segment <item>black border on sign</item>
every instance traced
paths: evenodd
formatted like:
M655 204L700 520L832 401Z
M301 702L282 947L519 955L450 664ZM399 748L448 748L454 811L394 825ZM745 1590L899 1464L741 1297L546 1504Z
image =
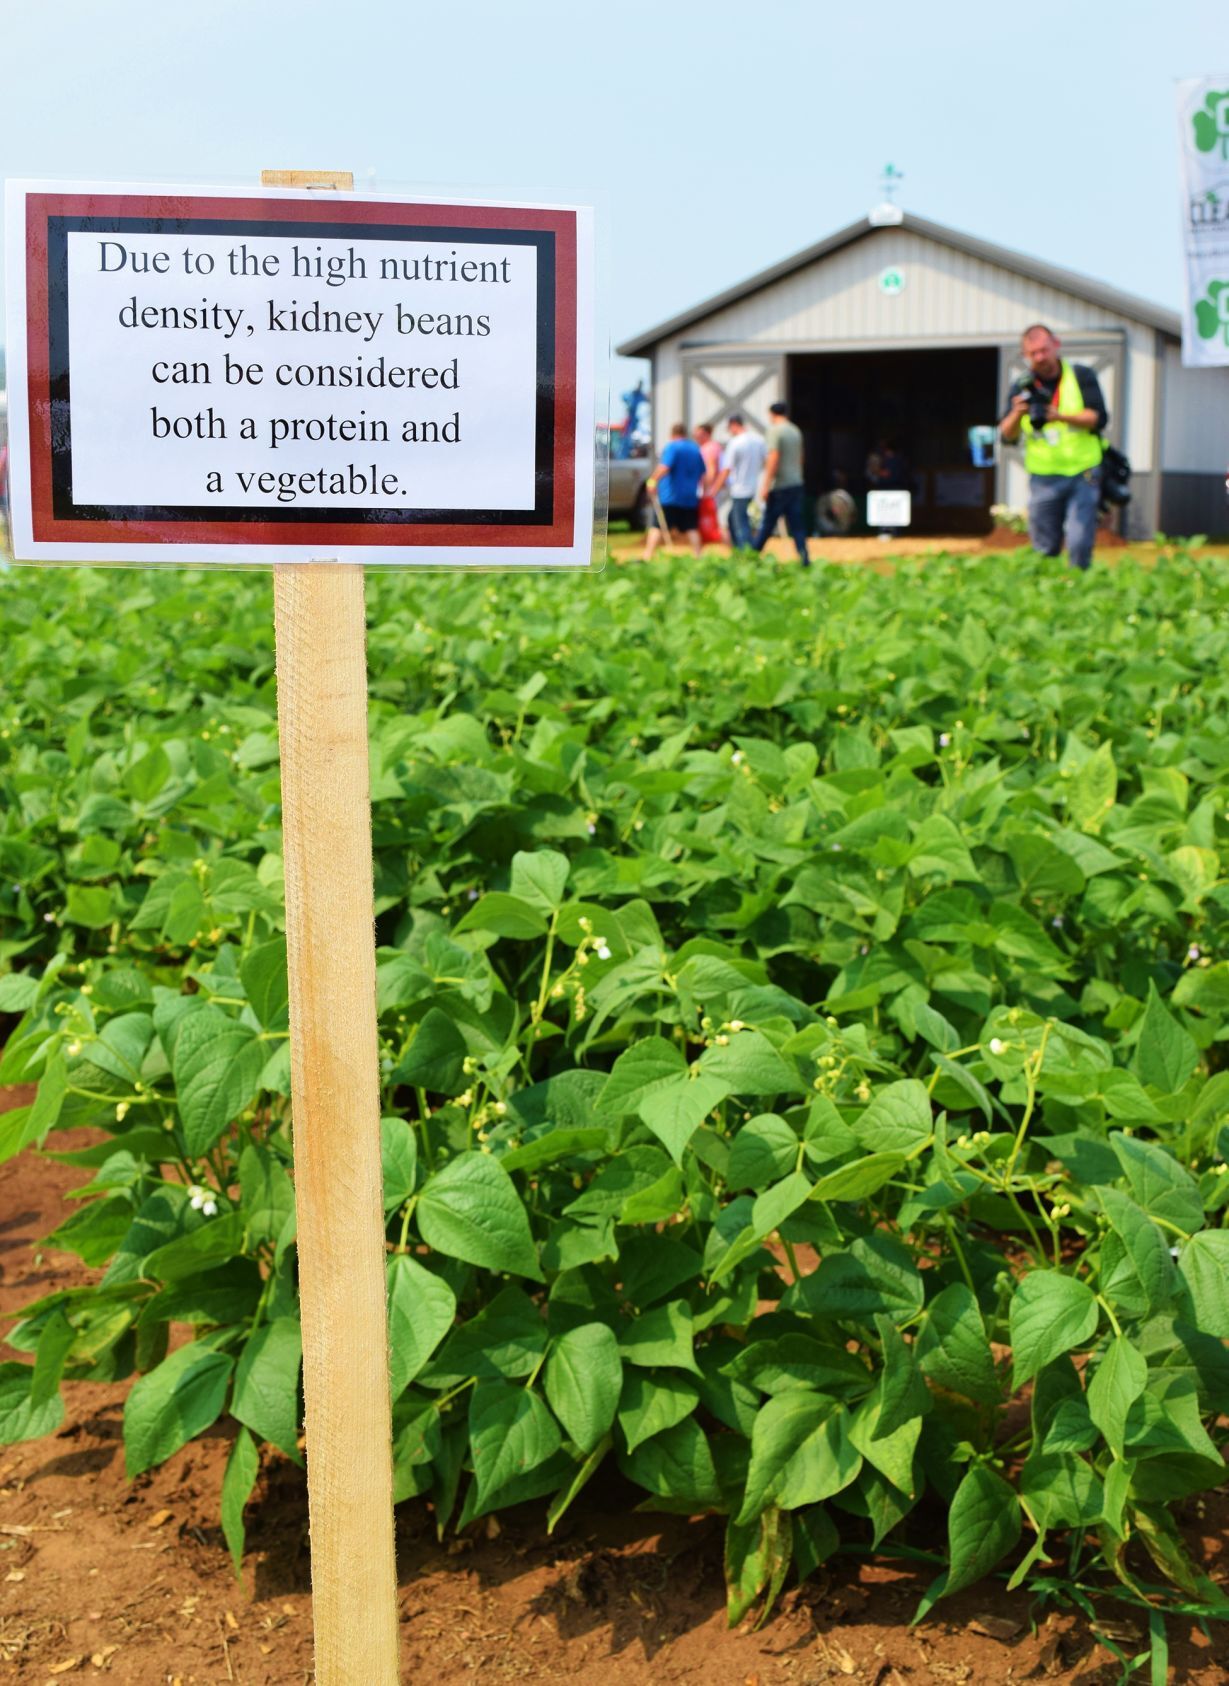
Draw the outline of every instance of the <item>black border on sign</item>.
M48 305L51 417L51 474L53 514L57 520L191 520L292 526L298 524L396 525L459 524L527 526L552 525L554 508L555 318L555 235L551 231L417 225L346 224L343 235L334 223L249 221L200 217L111 217L51 215L47 220ZM516 510L403 508L391 505L363 508L323 506L131 506L78 504L73 501L67 237L70 232L102 233L204 234L254 237L293 236L337 242L339 238L535 247L537 255L534 507Z

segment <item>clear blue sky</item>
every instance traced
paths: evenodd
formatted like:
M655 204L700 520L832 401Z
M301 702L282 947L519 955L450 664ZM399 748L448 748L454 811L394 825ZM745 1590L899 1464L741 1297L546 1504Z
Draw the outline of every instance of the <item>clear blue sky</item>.
M1174 77L1229 70L1229 29L1219 0L1006 4L713 0L694 5L548 0L354 0L109 0L5 1L0 157L6 176L219 181L255 178L262 166L352 167L360 185L399 190L417 185L509 188L529 199L592 194L605 215L609 338L615 344L856 219L878 198L878 174L889 159L905 172L904 208L1176 307L1181 280ZM614 365L615 394L642 365Z

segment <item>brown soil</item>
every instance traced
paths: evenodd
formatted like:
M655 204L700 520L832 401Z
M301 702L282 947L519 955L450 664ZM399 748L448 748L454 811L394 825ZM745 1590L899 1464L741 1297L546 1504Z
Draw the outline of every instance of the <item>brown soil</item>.
M876 537L823 538L808 541L814 563L865 564L876 568L906 558L997 553L1025 547L1028 539L1005 528L997 528L986 538L959 536L912 539L906 534L885 543ZM1166 544L1126 542L1117 533L1102 531L1097 534L1097 552L1113 552L1117 560L1122 552L1148 565L1166 562L1182 541ZM616 566L640 561L644 545L643 535L621 531L610 536L609 553ZM791 541L773 537L765 547L765 556L780 562L795 563L797 559ZM1229 561L1229 545L1217 543L1204 546L1199 555ZM733 553L725 546L706 546L705 557L730 557ZM661 548L657 557L686 553L677 546Z
M843 1679L869 1686L932 1686L932 1682L1019 1682L1029 1678L1108 1686L1123 1676L1082 1617L1040 1610L992 1580L944 1604L940 1616L912 1629L908 1622L933 1570L886 1558L843 1556L785 1595L778 1613L760 1630L725 1628L720 1521L635 1514L635 1495L615 1478L588 1493L553 1538L546 1538L542 1506L528 1506L476 1526L471 1537L437 1545L432 1517L420 1501L400 1507L397 1518L403 1678L430 1683L570 1680L581 1686L688 1681L713 1686L804 1686ZM131 1686L306 1686L312 1679L307 1512L303 1474L276 1453L266 1464L248 1515L248 1552L241 1584L235 1580L218 1525L218 1496L230 1435L222 1425L135 1483L124 1476L120 1423L126 1385L68 1385L66 1423L53 1438L0 1449L0 1680L48 1686L84 1678ZM90 1277L75 1258L37 1246L64 1213L64 1193L82 1173L28 1153L0 1168L0 1314L54 1288ZM1221 1686L1229 1672L1199 1627L1173 1621L1170 1681ZM1221 1495L1193 1523L1192 1543L1213 1573L1224 1564L1229 1532L1229 1500ZM1129 1656L1147 1648L1146 1629L1137 1611L1107 1601L1102 1608L1109 1634Z

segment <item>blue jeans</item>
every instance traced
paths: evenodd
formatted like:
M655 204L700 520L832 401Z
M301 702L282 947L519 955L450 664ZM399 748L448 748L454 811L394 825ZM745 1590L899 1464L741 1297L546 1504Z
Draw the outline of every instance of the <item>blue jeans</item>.
M779 520L784 517L788 532L796 547L800 559L806 567L810 565L803 514L804 488L800 485L768 491L759 532L752 547L755 551L760 552L775 529Z
M1089 569L1095 540L1100 487L1100 468L1070 476L1035 474L1030 477L1029 504L1029 535L1034 548L1044 555L1057 556L1063 548L1064 532L1070 565L1082 570Z
M752 539L750 519L748 513L751 497L732 497L729 515L729 528L731 544L736 549L746 549L751 547Z

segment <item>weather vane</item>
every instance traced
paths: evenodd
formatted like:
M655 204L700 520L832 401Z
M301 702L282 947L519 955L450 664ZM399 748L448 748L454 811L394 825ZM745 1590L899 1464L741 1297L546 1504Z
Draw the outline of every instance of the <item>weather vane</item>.
M898 225L903 222L903 212L896 203L895 197L904 178L904 173L891 163L887 163L883 170L880 179L881 190L884 197L869 213L869 221L872 226L883 226Z

